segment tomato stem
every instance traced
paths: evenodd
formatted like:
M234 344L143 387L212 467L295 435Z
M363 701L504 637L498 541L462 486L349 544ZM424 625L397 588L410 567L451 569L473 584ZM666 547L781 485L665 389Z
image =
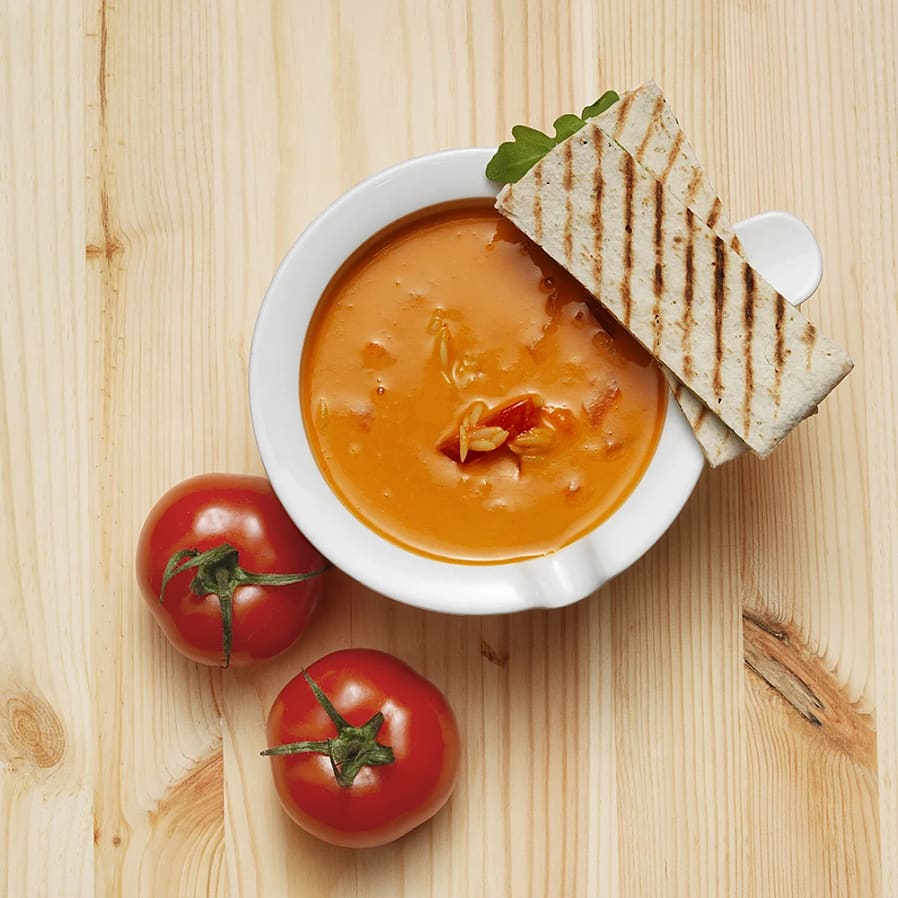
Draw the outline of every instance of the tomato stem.
M260 573L246 571L239 566L239 552L227 542L204 551L194 548L180 550L172 554L167 563L163 575L158 602L163 605L166 588L173 577L190 570L197 570L190 584L190 590L197 596L215 595L220 601L222 620L222 642L225 668L229 668L233 636L233 596L236 589L244 585L282 586L302 582L322 574L331 567L329 563L323 568L310 572L294 574Z
M327 696L304 669L303 674L318 701L336 727L337 735L325 741L303 741L279 745L262 751L262 756L275 756L311 752L328 755L336 781L341 788L350 787L363 766L382 766L394 763L394 754L391 747L377 742L376 737L384 721L384 715L379 710L365 723L358 727L352 726L341 716Z
M215 571L217 588L215 592L219 600L222 620L223 650L225 661L224 668L229 667L233 635L232 607L233 591L228 571L222 567L217 567Z

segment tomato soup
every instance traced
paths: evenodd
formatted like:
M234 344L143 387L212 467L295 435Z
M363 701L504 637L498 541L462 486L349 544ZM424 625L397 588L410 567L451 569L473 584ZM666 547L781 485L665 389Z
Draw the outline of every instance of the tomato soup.
M318 465L334 491L356 516L392 542L426 555L464 562L510 561L552 552L580 537L610 515L638 483L655 449L665 415L667 391L659 369L644 350L600 308L579 283L484 201L470 200L427 209L384 230L355 253L330 282L313 316L301 363L300 396L304 422Z

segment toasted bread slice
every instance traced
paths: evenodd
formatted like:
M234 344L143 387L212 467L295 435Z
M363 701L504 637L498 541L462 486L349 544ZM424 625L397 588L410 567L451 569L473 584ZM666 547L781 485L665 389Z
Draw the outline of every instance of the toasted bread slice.
M737 253L744 254L719 197L708 179L698 158L656 83L648 81L635 90L623 95L619 102L591 121L614 139L685 205L710 227ZM714 414L709 414L709 408L665 367L665 373L675 398L687 419L711 466L715 467L744 453L747 449L746 444Z
M796 424L803 420L853 367L846 353L809 323L730 246L597 125L590 124L556 147L518 182L501 190L495 206L582 282L641 343L757 454L765 457Z

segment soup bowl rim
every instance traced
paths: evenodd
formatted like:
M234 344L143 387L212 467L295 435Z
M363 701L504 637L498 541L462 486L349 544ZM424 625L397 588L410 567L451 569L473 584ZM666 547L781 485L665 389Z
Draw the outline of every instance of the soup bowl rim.
M683 508L703 469L704 457L677 403L668 397L661 434L643 476L615 511L594 529L557 551L525 560L467 563L439 559L405 549L378 534L347 508L331 488L316 463L303 422L299 394L300 359L312 313L326 285L346 259L371 236L406 215L443 202L495 196L500 186L485 179L484 168L495 148L475 147L447 150L406 160L367 178L341 195L307 226L285 255L266 290L255 325L249 357L249 393L251 420L261 460L274 490L296 526L334 565L370 589L407 604L434 611L470 614L506 613L537 607L559 607L583 599L634 563L662 536Z

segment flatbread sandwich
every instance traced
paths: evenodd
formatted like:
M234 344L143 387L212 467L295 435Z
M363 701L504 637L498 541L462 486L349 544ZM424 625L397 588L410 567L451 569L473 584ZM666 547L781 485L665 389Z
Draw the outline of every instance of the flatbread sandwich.
M814 327L748 264L698 163L655 85L647 85L627 96L614 107L553 148L515 184L506 185L497 198L496 208L573 274L646 347L682 387L680 400L712 463L737 455L741 448L728 431L763 458L801 421L853 367L846 353Z

